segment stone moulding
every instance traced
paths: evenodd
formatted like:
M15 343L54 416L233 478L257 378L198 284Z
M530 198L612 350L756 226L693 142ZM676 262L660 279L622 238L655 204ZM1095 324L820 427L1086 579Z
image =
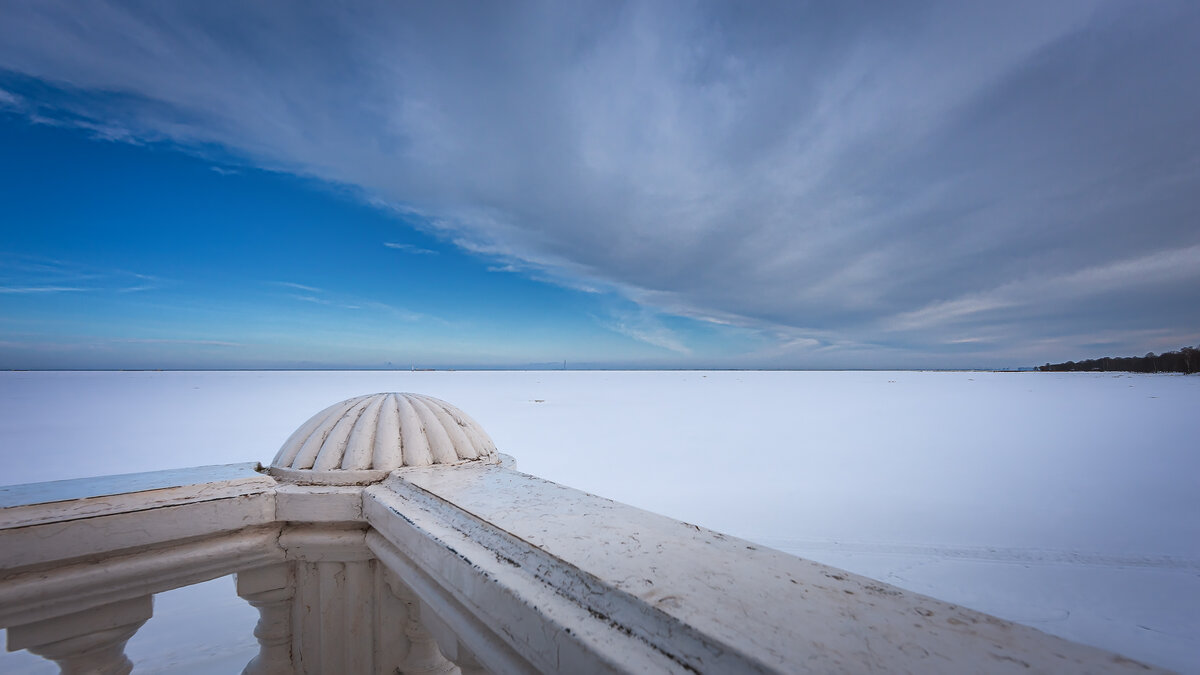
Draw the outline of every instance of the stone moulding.
M283 445L272 462L268 472L279 479L295 483L351 485L378 482L390 472L405 466L451 465L473 462L496 463L500 461L493 441L475 421L453 405L432 397L408 393L378 393L347 399L319 412L302 425Z
M0 488L0 626L8 629L9 649L25 648L59 662L65 672L130 672L123 645L148 616L152 594L233 573L238 575L237 593L260 611L258 656L245 667L248 674L321 673L689 673L712 672L1128 673L1162 672L1122 657L557 484L513 470L474 422L446 403L413 395L380 394L348 400L316 415L284 445L270 470L244 464ZM328 484L291 478L304 472L334 474ZM365 470L379 473L383 480L358 486Z

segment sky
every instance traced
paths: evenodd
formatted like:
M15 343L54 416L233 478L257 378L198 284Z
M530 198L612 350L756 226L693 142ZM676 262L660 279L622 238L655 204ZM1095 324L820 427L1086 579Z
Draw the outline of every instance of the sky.
M1200 343L1200 24L1200 5L1193 2L494 3L87 3L2 1L0 14L0 368L998 368L1167 350Z

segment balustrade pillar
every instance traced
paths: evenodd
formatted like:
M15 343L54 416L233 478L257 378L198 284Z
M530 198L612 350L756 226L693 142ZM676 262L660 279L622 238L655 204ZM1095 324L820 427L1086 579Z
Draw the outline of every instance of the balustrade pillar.
M7 645L9 651L24 649L57 663L63 675L129 675L133 665L124 652L125 644L152 615L152 596L144 596L96 607L79 612L23 625L9 627Z
M292 657L292 599L295 593L293 565L289 563L248 570L237 574L237 594L259 610L260 616L253 633L260 643L260 651L244 668L243 675L290 675L294 672Z

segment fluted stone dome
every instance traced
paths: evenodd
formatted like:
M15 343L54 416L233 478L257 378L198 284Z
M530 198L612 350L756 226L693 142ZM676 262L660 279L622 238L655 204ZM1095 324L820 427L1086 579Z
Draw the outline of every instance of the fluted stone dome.
M272 462L269 472L278 478L303 483L328 484L363 484L380 480L399 467L472 462L499 463L500 459L493 442L478 424L455 406L432 397L408 393L377 393L342 401L314 415L285 442Z

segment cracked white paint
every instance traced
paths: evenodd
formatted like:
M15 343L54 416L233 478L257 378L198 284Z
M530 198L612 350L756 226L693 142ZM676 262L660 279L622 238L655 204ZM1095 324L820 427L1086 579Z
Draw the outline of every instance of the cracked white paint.
M463 595L458 601L505 628L509 643L530 649L528 654L576 652L566 669L581 672L603 654L609 668L627 671L660 669L666 656L666 669L725 672L1147 672L1141 664L957 606L500 467L479 466L448 471L426 468L400 470L382 485L367 489L364 509L373 528L416 563Z

